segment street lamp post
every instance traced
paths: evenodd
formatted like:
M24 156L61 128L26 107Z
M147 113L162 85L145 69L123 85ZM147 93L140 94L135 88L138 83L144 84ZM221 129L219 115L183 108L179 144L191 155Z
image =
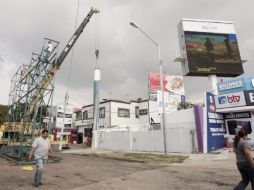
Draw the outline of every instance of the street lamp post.
M166 137L165 120L165 105L164 96L163 79L162 65L163 63L161 57L160 48L159 44L155 41L147 34L134 22L130 22L130 25L135 28L142 32L157 48L158 52L159 65L160 79L160 88L162 95L162 108L161 119L161 123L163 131L164 154L168 153L167 152L166 141Z

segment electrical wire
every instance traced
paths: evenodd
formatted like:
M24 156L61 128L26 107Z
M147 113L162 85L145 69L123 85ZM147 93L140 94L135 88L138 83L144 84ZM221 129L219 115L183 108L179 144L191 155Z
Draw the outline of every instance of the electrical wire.
M74 46L71 51L71 58L69 66L68 79L67 83L67 87L66 94L68 94L70 89L70 84L72 72L73 59L74 53ZM77 25L78 16L79 14L80 0L78 0L77 8L76 13L75 24L74 31L76 31Z

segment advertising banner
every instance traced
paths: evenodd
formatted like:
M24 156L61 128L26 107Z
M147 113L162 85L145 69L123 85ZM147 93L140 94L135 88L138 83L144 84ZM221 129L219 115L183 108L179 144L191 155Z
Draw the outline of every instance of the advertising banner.
M218 90L220 92L228 90L237 89L242 89L244 87L244 83L243 79L235 79L237 80L229 81L228 81L220 83L217 84Z
M185 100L184 99L183 96L176 95L172 94L170 94L167 92L165 92L164 95L165 111L167 113L177 111L179 103L180 103ZM157 107L159 112L161 113L163 111L162 104L162 95L161 91L158 90L157 93Z
M235 92L237 93L233 93L221 95L215 96L215 101L216 107L217 109L226 108L237 107L241 106L245 106L246 104L245 97L243 92Z
M163 75L163 84L164 92L168 92L171 94L184 95L184 91L183 76L175 76ZM148 77L149 83L149 88L150 94L154 94L157 90L161 90L160 87L160 77L159 73L155 73L151 72Z
M243 78L239 78L230 80L223 82L217 84L217 87L219 95L223 94L227 94L237 92L249 90L254 90L254 77L241 77Z
M249 90L251 91L244 91L244 93L247 107L248 106L254 106L254 90Z
M224 114L224 118L227 119L242 119L245 118L243 119L247 118L251 118L251 113L249 112L239 112L235 113L230 113Z
M240 75L244 73L238 45L237 38L235 32L233 23L225 23L217 21L187 20L183 20L180 22L179 33L181 37L180 42L182 46L181 49L186 55L187 59L184 71L186 75L191 76L205 76L213 74L220 76L236 76Z
M207 121L207 150L208 152L225 147L225 142L224 135L226 132L225 126L225 122L223 116L223 114L217 113L215 111L215 106L214 95L211 93L206 93L206 101Z
M163 80L164 96L165 112L169 113L170 112L177 111L178 105L180 102L185 101L184 91L183 76L173 76L163 75ZM163 111L162 104L162 94L160 88L160 77L159 73L150 72L148 77L149 81L149 99L152 101L156 101L157 103L157 111L161 113Z

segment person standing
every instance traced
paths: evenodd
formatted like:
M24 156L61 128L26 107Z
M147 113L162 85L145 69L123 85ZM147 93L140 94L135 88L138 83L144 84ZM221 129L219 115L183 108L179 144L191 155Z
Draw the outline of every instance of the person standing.
M53 49L53 45L52 45L51 41L48 41L48 43L46 49L44 51L43 61L45 62L49 62L48 61L49 56Z
M242 179L239 183L234 189L235 190L244 190L248 185L250 181L251 183L252 190L254 190L254 162L251 150L251 147L247 140L247 132L243 129L242 129L235 135L234 144L234 151L236 155L236 161L237 167L241 175Z
M48 130L43 130L41 136L34 141L32 145L32 149L29 155L28 159L31 160L34 153L34 159L36 163L37 168L36 171L34 178L34 184L37 188L40 184L41 186L41 180L45 164L47 163L48 157L48 156L52 156L53 154L51 147L50 142L48 138Z
M204 45L205 45L207 52L208 55L212 54L213 50L214 50L214 46L208 37L207 39L206 37L206 41Z
M231 48L230 42L227 36L224 40L225 45L227 50L227 55L230 59L232 56L232 52L233 54L232 46Z

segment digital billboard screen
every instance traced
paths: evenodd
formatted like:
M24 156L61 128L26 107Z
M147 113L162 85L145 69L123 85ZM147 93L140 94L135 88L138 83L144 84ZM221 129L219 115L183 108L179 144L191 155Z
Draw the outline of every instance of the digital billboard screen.
M243 73L243 69L240 55L237 41L236 34L224 34L212 33L196 32L190 31L192 32L185 31L184 33L186 48L187 57L188 61L189 73L186 75L205 75L216 74L219 76L237 76Z

